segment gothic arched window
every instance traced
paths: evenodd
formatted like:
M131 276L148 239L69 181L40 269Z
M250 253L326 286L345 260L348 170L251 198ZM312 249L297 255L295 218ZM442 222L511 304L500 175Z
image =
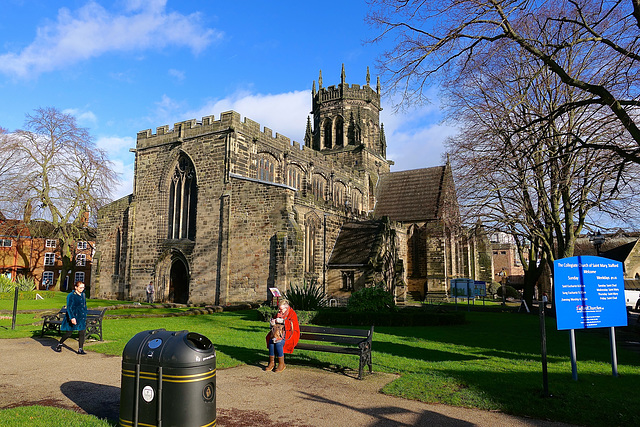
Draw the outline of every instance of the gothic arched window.
M337 146L341 146L345 145L344 142L344 121L342 117L338 116L336 119L335 126L335 145Z
M257 178L263 181L276 182L276 169L275 171L276 164L276 160L269 155L261 155L257 163Z
M317 241L320 237L321 225L320 220L316 215L312 214L305 219L305 255L304 259L305 269L306 272L314 273L316 268L317 245L321 242Z
M295 188L298 190L302 190L302 176L303 178L302 170L296 166L290 165L288 168L288 174L287 185Z
M332 123L329 119L325 121L324 130L324 141L323 148L327 149L331 149L333 145L332 140Z
M169 198L169 216L168 239L186 239L195 240L195 227L197 199L197 183L195 171L193 164L188 157L182 154L174 171L170 185Z
M314 196L317 200L325 200L325 184L326 180L322 176L318 174L314 174L312 178L312 192Z

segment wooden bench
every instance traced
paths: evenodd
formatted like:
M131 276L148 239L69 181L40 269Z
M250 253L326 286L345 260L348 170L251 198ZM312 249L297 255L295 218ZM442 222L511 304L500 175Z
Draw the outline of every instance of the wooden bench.
M344 329L301 325L300 328L301 333L300 340L295 349L358 355L360 358L358 379L362 379L364 366L368 366L370 374L372 371L372 364L371 351L372 345L373 325L369 330L353 329ZM321 345L303 342L301 341L316 341L337 344L341 345Z
M92 335L98 336L100 341L103 341L102 330L102 325L104 314L107 308L100 310L88 310L87 312L85 337L88 338ZM62 307L58 313L51 315L47 315L43 316L43 324L41 334L42 337L47 332L53 331L59 333L60 333L60 327L67 312L66 307Z

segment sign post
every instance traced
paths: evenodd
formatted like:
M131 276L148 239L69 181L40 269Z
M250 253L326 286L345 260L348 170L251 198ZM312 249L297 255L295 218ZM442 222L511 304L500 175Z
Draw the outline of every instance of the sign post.
M617 359L615 345L615 326L627 326L627 319L624 295L624 286L622 266L620 262L600 257L590 256L578 256L554 261L555 300L558 330L570 330L572 374L574 380L577 380L577 371L575 337L575 329L584 329L609 327L613 375L617 377Z

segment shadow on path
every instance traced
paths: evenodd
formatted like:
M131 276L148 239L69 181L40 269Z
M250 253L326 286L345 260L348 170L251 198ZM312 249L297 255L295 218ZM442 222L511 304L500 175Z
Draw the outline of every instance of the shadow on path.
M376 419L368 426L372 427L401 426L443 426L470 427L474 424L431 411L423 411L420 413L415 413L416 417L414 422L410 424L403 423L393 419L395 414L403 414L407 412L407 409L393 406L373 406L366 408L360 408L320 396L302 392L305 399L328 405L332 405L338 408L342 411L349 410L364 413Z
M69 381L61 385L60 389L62 393L84 411L99 418L104 418L113 420L117 420L119 416L120 392L120 388L112 386L81 381Z

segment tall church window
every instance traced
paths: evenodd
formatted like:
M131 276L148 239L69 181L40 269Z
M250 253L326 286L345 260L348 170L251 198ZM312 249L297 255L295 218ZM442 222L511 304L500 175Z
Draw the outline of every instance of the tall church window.
M326 120L324 126L324 144L323 148L330 149L331 149L333 145L332 136L332 123L330 120Z
M298 167L294 166L289 166L288 168L287 185L295 188L298 190L302 190L302 171Z
M121 243L121 232L119 228L116 232L115 247L115 253L114 274L119 276L120 272L120 265Z
M318 200L325 200L325 180L322 176L315 174L312 179L312 190L314 197Z
M335 126L335 145L338 146L343 146L344 144L344 121L342 117L338 116L336 119Z
M354 189L351 196L352 198L352 206L354 211L357 212L362 212L363 210L363 198L362 193L358 190Z
M345 202L346 190L345 185L339 182L336 182L334 188L334 204L339 207L344 206Z
M320 221L318 217L313 214L305 220L305 258L304 256L305 271L313 273L316 268L316 259L317 253L316 249L319 243L318 239L320 238Z
M275 170L276 164L275 160L269 156L265 155L258 158L257 177L258 179L263 181L276 182L275 176L276 176Z
M168 239L186 239L195 240L195 228L197 197L197 186L195 170L193 164L188 157L182 155L179 160L174 171L170 185L169 198L169 216Z

